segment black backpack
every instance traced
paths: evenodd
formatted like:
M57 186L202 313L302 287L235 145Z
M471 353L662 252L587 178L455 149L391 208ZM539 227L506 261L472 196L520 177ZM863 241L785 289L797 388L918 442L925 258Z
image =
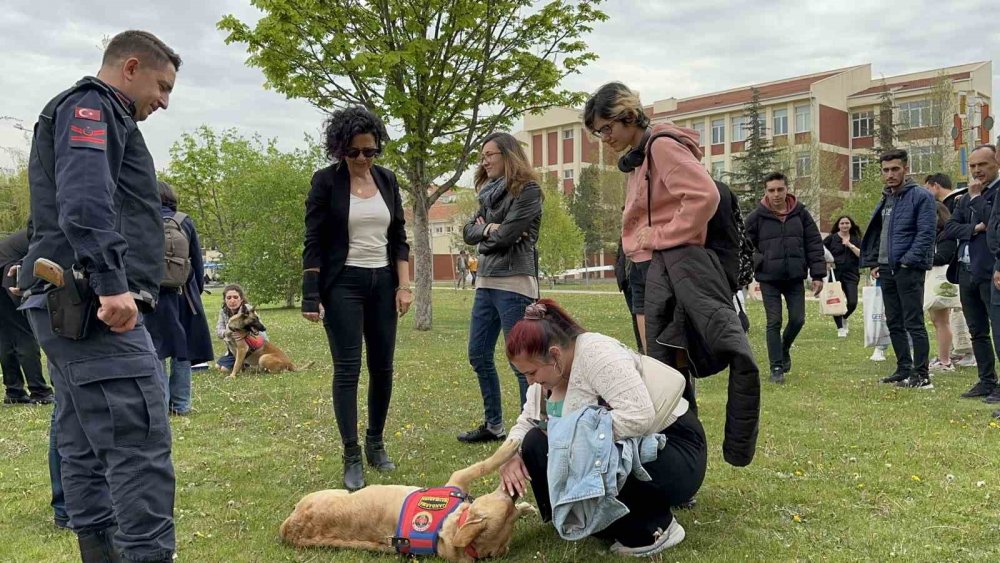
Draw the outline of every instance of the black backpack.
M715 179L715 183L720 195L720 203L715 213L708 223L705 247L715 252L723 268L731 290L734 294L740 289L753 281L753 260L754 246L745 235L745 224L738 200L727 185ZM651 227L651 186L648 168L646 175L647 185L647 204L648 222ZM646 146L649 147L657 138L668 137L682 144L681 140L669 133L662 132L652 136ZM650 159L650 169L652 165L651 154L647 151L646 157Z

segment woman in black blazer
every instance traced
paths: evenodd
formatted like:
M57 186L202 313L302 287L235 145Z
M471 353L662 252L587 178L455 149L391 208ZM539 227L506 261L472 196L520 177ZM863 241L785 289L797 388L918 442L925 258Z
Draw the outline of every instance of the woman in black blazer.
M357 392L361 366L362 337L367 347L367 364L370 377L368 397L368 427L365 439L365 454L370 465L383 472L395 469L384 448L383 433L392 390L393 360L398 316L405 315L413 300L408 267L409 250L404 229L404 218L399 186L393 172L373 164L388 137L380 119L364 107L352 107L334 112L325 124L326 150L333 164L316 172L306 202L302 315L312 322L323 320L334 364L333 407L344 448L344 486L353 491L365 486L357 426Z

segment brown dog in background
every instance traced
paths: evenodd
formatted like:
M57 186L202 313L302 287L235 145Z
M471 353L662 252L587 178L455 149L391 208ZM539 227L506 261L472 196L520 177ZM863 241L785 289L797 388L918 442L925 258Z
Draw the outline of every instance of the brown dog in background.
M252 350L247 340L248 337L255 337L265 329L258 316L252 307L243 307L240 312L230 317L227 326L227 338L233 341L235 361L233 368L227 379L233 379L243 368L244 363L248 363L253 367L258 367L270 373L277 373L283 371L298 371L287 354L270 341L265 339L259 348ZM308 368L313 362L309 362L302 368Z
M372 485L351 493L345 490L323 490L306 495L296 505L293 512L279 528L283 540L298 547L337 547L393 552L392 538L395 534L401 509L407 496L420 488L400 485ZM528 503L516 503L510 495L499 488L494 492L462 504L445 519L438 536L437 555L450 561L467 563L475 560L466 551L470 545L479 558L501 556L508 552L515 521L524 514L538 511ZM489 458L452 474L447 485L459 487L466 494L473 481L496 471L517 452L518 442L507 441ZM464 511L470 512L460 528L458 523Z

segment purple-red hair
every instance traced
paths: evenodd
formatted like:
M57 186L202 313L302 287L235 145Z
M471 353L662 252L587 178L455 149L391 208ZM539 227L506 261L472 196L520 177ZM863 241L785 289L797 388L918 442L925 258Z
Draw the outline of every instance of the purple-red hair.
M517 322L506 338L506 353L509 359L523 354L532 357L547 357L550 346L556 345L564 347L572 343L575 338L586 331L559 305L552 299L541 299L527 308L525 318Z

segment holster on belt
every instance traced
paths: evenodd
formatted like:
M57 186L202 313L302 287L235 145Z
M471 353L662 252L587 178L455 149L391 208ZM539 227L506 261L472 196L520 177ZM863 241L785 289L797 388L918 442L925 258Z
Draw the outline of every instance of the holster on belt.
M46 296L52 331L56 335L73 340L80 340L86 338L91 325L96 319L97 299L90 287L89 282L86 277L77 277L71 274L65 276L63 285L49 291Z

